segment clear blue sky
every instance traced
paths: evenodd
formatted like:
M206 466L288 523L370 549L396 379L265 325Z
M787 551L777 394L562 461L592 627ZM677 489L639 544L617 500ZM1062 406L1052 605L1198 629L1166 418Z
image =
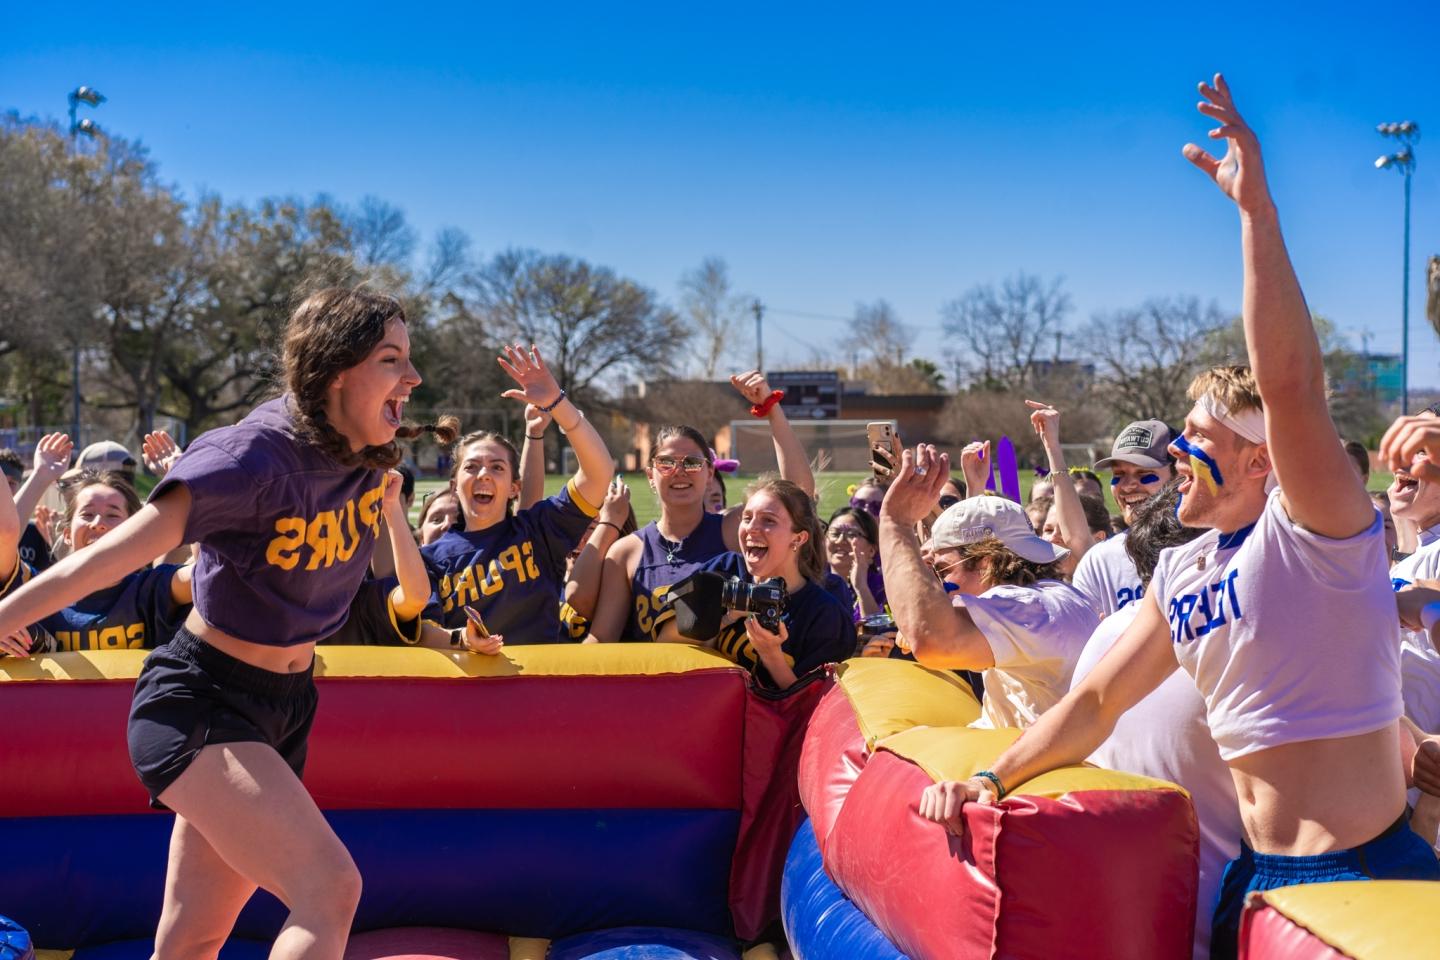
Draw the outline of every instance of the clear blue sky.
M1424 258L1440 248L1440 5L1426 1L1374 6L1334 2L1189 5L1175 15L1102 4L1024 4L965 12L960 5L712 5L248 4L216 13L203 4L13 4L0 37L0 109L61 117L66 90L89 83L110 96L95 120L150 147L165 177L191 196L208 189L234 200L325 192L349 203L371 193L401 206L424 236L448 224L466 229L482 256L512 245L571 253L611 267L673 298L679 276L709 254L727 259L735 285L767 302L766 364L774 369L844 335L844 324L778 312L850 315L856 302L886 297L918 332L916 353L940 355L939 306L972 286L1022 270L1065 277L1080 322L1094 311L1129 305L1152 295L1193 294L1239 308L1238 232L1232 206L1179 155L1186 140L1202 142L1209 123L1194 111L1196 81L1222 69L1263 142L1293 255L1312 307L1376 350L1399 350L1402 178L1372 166L1387 144L1373 131L1377 121L1415 119L1427 131L1414 183L1411 299L1412 385L1440 385L1440 347L1424 318Z

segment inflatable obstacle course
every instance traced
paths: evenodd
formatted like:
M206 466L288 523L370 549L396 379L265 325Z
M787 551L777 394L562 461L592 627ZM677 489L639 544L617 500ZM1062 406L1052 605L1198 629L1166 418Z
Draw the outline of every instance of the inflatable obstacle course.
M1239 960L1391 960L1440 956L1440 883L1417 881L1358 881L1295 886L1249 895L1242 918L1239 941Z
M989 766L1019 731L969 729L980 708L968 686L953 676L898 660L849 660L812 718L800 764L800 793L810 819L794 840L787 866L783 915L788 939L800 960L839 956L867 959L960 960L1009 957L1136 958L1190 957L1195 910L1198 830L1188 795L1172 784L1086 766L1062 769L1016 786L998 806L966 806L966 837L959 841L916 813L921 790L939 779L964 779Z
M807 717L828 683L823 677L777 703L752 692L745 672L718 655L687 645L643 645L517 647L498 659L436 650L322 647L316 662L321 704L311 740L305 783L357 862L365 881L351 948L353 956L514 957L517 945L557 960L610 957L740 960L743 945L778 914L781 863L799 818L793 774ZM124 733L130 696L143 654L69 653L0 664L0 712L26 719L26 732L4 750L0 821L10 845L0 864L0 913L14 918L37 945L80 960L147 958L160 908L171 815L152 811L129 765ZM261 892L242 911L225 958L263 956L285 913L279 902Z

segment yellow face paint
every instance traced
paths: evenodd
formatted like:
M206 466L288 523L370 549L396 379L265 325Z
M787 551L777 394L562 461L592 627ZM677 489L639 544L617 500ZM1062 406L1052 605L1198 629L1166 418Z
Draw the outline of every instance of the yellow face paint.
M1192 473L1203 482L1213 496L1217 493L1219 487L1225 484L1218 466L1213 459L1203 450L1189 441L1183 435L1175 439L1174 446L1189 455Z

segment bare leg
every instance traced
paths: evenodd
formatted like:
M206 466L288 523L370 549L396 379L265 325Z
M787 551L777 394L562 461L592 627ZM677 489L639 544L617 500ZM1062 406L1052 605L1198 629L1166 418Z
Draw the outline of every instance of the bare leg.
M271 747L256 742L206 746L185 772L160 798L187 821L236 874L276 895L292 912L272 947L271 960L341 960L362 887L359 873L348 853L292 771Z
M238 914L257 887L231 868L196 829L182 817L177 816L172 834L166 879L164 905L156 937L156 949L153 960L185 957L197 960L214 960L230 933Z

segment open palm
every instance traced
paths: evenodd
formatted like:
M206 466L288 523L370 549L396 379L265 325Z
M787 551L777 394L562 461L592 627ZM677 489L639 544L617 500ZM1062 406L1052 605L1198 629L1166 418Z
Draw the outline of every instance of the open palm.
M1268 205L1270 201L1258 139L1235 107L1229 87L1222 75L1216 73L1212 83L1199 83L1198 90L1204 99L1196 106L1200 113L1222 124L1208 133L1211 139L1225 139L1227 146L1224 156L1218 159L1193 143L1184 145L1183 154L1188 160L1207 174L1242 210L1255 211Z

